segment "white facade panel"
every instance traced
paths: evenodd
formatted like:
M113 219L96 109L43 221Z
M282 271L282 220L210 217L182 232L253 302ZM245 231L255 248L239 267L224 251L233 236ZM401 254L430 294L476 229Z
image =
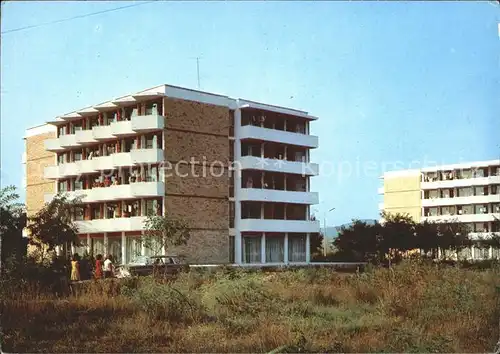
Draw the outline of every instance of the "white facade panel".
M92 233L133 231L143 230L146 217L142 216L140 217L119 218L107 219L102 219L79 221L74 222L78 228L79 233Z
M319 221L295 220L286 220L264 219L240 219L240 232L276 232L283 233L287 232L294 233L318 233L320 229Z
M274 172L281 172L285 173L298 174L306 176L315 176L319 174L319 168L318 164L314 163L310 163L273 159L263 158L252 156L244 156L240 158L239 162L242 170L249 169L253 169Z
M93 130L80 130L75 132L76 140L77 143L82 144L88 144L97 143L97 141L94 137Z
M318 148L318 137L316 136L309 135L284 131L273 129L259 127L250 125L246 125L241 127L241 140L250 139L261 140L306 147L313 148Z
M55 152L64 150L66 148L61 146L60 141L58 138L54 138L52 139L46 139L44 142L44 146L45 150Z
M487 214L479 214L445 215L422 217L422 222L424 220L437 222L441 221L460 222L466 223L481 222L492 222L500 219L500 213L491 213Z
M284 191L280 190L263 189L251 188L242 188L241 193L240 200L245 201L254 201L273 202L311 205L319 203L319 197L317 192Z

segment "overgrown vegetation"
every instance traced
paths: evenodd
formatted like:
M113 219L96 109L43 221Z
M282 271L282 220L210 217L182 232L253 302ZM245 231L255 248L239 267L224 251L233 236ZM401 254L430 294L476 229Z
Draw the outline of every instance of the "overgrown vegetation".
M51 295L24 293L9 293L6 285L2 286L1 302L3 350L9 352L262 352L274 350L278 352L485 352L493 350L498 334L500 270L496 267L480 271L443 265L437 266L411 260L391 268L373 268L359 274L341 274L328 269L299 269L273 273L232 269L183 273L174 281L168 283L156 281L150 277L82 283L72 297L56 298Z

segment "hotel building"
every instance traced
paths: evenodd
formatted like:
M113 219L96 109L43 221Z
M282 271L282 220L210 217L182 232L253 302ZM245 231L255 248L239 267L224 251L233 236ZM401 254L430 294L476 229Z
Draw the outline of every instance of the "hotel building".
M379 209L392 213L407 213L417 222L426 221L454 221L464 223L470 231L472 237L484 237L492 233L500 233L500 160L490 160L424 168L416 170L406 170L386 172L383 177L383 187L379 188L379 194L383 195L383 202L379 205ZM474 248L466 250L471 258L490 258L494 256L498 258L498 250L485 250Z
M82 246L73 248L77 253L112 254L122 264L130 263L137 255L151 255L141 242L145 219L149 214L164 215L185 220L189 226L191 236L188 245L163 252L184 254L191 263L279 264L310 262L309 238L311 234L319 232L319 222L310 219L310 205L318 203L318 194L310 191L310 178L318 174L318 165L310 162L310 150L318 147L318 137L309 134L309 124L317 118L302 111L167 85L162 85L78 110L26 131L23 161L25 170L26 204L28 214L34 214L58 192L82 197L82 204L73 214Z

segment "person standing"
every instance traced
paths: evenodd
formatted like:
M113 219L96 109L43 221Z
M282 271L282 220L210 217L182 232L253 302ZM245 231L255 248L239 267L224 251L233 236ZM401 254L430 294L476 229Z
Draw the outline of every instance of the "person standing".
M106 257L106 259L104 262L104 278L109 278L113 277L114 269L114 267L111 254Z
M101 254L98 254L96 257L95 265L95 269L94 273L95 279L101 279L103 276L103 265L102 258L103 258Z
M75 253L72 259L71 264L71 281L80 281L80 269L79 258L78 254Z

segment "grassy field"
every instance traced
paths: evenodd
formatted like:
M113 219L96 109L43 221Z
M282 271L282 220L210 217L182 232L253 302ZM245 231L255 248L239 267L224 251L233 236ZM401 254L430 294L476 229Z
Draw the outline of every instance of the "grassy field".
M302 269L274 273L231 271L185 273L169 285L149 279L90 283L75 296L64 299L36 296L28 292L11 297L4 295L2 301L2 346L4 351L13 352L267 352L277 348L284 352L492 352L498 337L499 304L497 288L500 284L500 271L496 269L477 271L448 267L439 268L407 262L391 269L374 269L362 274L345 275L326 269Z

